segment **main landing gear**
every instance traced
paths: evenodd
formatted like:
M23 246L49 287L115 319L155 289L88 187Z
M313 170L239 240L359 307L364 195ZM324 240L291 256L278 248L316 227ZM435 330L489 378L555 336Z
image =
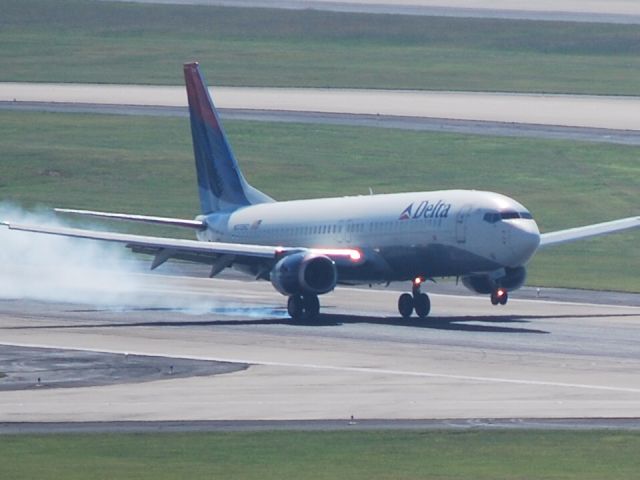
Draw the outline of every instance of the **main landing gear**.
M498 289L491 293L491 297L490 297L492 305L496 306L499 305L506 305L506 304L508 300L508 293L505 289L501 288L498 288Z
M421 292L421 286L423 279L419 277L413 280L411 295L410 293L405 293L400 296L398 302L398 310L402 317L406 319L410 317L414 311L419 318L423 319L427 317L430 311L430 300L427 294Z
M311 294L307 294L303 295L293 295L288 298L287 309L290 316L295 320L312 320L318 316L320 309L320 303L317 295Z

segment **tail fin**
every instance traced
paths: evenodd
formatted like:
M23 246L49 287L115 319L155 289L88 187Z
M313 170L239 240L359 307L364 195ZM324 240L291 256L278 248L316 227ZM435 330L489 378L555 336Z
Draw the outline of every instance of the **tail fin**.
M231 210L248 205L274 201L270 197L250 186L243 177L227 139L216 110L210 96L197 62L184 64L184 71L189 107L191 128L200 200L202 212L206 214L222 210Z

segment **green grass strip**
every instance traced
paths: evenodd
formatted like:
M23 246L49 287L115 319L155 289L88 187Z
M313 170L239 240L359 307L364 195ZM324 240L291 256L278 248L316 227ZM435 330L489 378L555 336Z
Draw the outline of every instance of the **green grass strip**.
M202 63L211 84L239 86L293 86L544 92L640 95L640 26L365 14L173 5L150 5L72 0L0 0L0 81L32 81L181 84L181 63L196 59Z
M371 128L232 121L225 124L245 175L253 185L280 200L319 197L367 194L370 186L376 193L462 188L495 191L514 197L531 209L543 232L638 215L638 187L640 176L637 147L567 141L447 134ZM30 208L39 205L107 210L192 218L199 212L188 119L72 114L0 112L2 167L0 174L0 200L18 203ZM637 231L562 246L539 253L531 264L529 284L634 291L640 292L640 244Z
M189 478L193 480L224 478L264 480L290 478L300 479L391 479L398 480L421 479L457 480L512 479L600 480L604 478L636 480L639 466L637 453L640 449L640 434L624 432L501 431L497 432L401 431L302 432L278 431L274 432L210 433L5 436L0 443L0 477L13 480L59 480L124 478L132 480Z

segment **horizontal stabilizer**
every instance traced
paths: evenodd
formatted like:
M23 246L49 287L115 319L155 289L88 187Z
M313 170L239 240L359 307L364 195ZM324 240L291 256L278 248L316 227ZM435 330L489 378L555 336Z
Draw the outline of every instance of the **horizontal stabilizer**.
M122 220L155 224L167 226L190 228L200 230L206 229L206 223L202 221L152 216L135 215L118 213L102 212L83 210L55 208L54 211L58 213L66 213L107 219Z
M559 244L571 242L592 237L609 234L626 230L640 227L640 217L630 217L622 219L591 225L563 230L541 234L541 239L539 248L543 248Z

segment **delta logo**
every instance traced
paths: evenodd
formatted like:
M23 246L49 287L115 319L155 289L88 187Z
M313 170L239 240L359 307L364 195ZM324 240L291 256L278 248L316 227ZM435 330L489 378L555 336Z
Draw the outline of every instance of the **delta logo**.
M403 210L398 220L404 220L422 218L428 219L431 218L447 218L452 205L439 200L434 203L425 200L421 202L414 208L415 201L412 203Z

